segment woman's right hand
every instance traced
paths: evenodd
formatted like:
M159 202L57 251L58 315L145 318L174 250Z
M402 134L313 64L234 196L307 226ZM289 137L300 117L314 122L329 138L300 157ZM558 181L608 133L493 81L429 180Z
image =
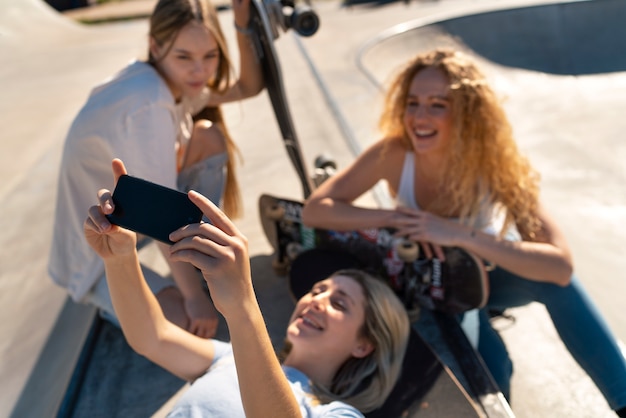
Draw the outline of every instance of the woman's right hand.
M170 239L175 242L170 248L171 260L176 261L188 262L200 269L208 287L215 306L226 319L237 313L245 313L245 306L256 306L256 298L252 284L247 239L224 213L206 197L194 191L190 191L188 195L191 201L199 207L211 223L190 224L171 233Z
M84 222L84 234L88 243L101 258L106 259L127 255L134 254L137 240L135 233L110 223L106 216L114 212L114 205L111 192L105 189L100 189L98 193L99 204L89 208L88 217ZM125 167L121 160L115 159L112 164L113 172L116 184L119 177L123 174L127 174Z

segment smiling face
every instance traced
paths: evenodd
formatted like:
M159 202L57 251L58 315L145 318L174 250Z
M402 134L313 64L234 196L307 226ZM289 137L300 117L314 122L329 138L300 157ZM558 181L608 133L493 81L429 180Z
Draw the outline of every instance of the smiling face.
M338 275L328 279L318 282L313 289L299 300L295 308L287 330L287 338L293 346L289 355L290 365L306 369L307 365L337 367L351 357L364 357L372 351L373 347L365 338L360 335L365 319L365 297L360 284L350 277Z
M416 74L411 82L406 100L403 121L405 130L413 146L414 151L418 154L441 154L450 140L452 128L452 114L449 93L449 81L442 71L434 67L427 67Z
M179 100L182 96L193 97L197 96L207 84L208 80L215 76L220 61L220 52L216 39L204 25L198 22L192 21L181 29L177 36L171 41L159 46L152 37L150 43L150 51L155 60L155 66L166 82L176 100Z

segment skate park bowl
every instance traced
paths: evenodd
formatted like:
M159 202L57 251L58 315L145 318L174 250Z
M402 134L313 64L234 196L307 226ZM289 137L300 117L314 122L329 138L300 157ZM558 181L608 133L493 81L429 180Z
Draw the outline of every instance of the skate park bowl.
M436 46L445 46L468 50L474 54L498 65L558 75L584 75L626 71L626 2L619 0L582 0L573 2L556 2L516 8L511 8L511 2L505 2L507 9L489 10L476 12L477 6L473 6L472 12L465 14L456 10L453 14L434 16L405 23L392 28L363 47L360 56L360 65L372 74L388 74L388 67L380 68L380 64L386 61L385 57L410 56L417 52Z

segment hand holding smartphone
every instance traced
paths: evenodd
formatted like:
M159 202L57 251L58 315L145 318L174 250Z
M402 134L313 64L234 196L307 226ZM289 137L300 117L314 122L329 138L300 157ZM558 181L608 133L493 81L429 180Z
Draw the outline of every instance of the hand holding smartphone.
M114 212L106 217L112 223L168 244L174 244L169 239L169 234L183 226L195 223L199 223L202 219L203 213L198 207L189 200L187 194L135 177L125 174L119 178L112 196L115 207Z

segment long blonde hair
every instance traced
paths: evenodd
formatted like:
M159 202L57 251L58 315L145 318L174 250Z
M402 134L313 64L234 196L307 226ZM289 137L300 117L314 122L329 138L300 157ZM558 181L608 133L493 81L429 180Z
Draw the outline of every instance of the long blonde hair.
M217 42L219 51L219 62L215 76L206 84L212 92L223 93L229 87L233 69L225 38L215 9L209 0L160 0L156 5L150 19L150 36L160 47L174 40L182 28L191 22L198 22L204 25ZM224 122L222 112L219 106L205 108L198 114L194 116L194 120L204 119L211 120L220 130L226 139L226 150L228 156L226 181L222 207L225 213L232 219L241 216L242 206L241 193L236 174L235 163L236 157L241 158L241 154L229 133ZM158 63L150 52L148 62L154 65Z
M226 151L228 156L225 188L224 195L222 201L223 211L232 219L240 217L242 209L242 197L236 173L235 157L242 161L240 150L232 139L224 122L222 112L220 107L206 107L200 112L194 116L194 120L204 119L209 120L220 129L226 141Z
M448 149L445 163L448 169L440 180L439 189L443 191L432 204L426 209L441 216L459 216L462 221L468 223L475 219L485 204L501 204L508 210L503 231L510 225L515 224L524 238L534 239L541 226L537 216L539 187L539 175L533 168L527 158L520 153L514 139L511 126L499 99L487 83L484 76L466 54L449 49L438 49L415 56L405 65L391 81L385 99L379 127L385 138L401 139L408 149L412 149L412 143L405 130L403 120L408 92L414 76L423 69L431 67L441 70L449 80L449 93L453 118L453 129L451 145Z
M334 273L329 277L343 276L350 277L360 285L365 297L365 319L359 335L374 345L374 350L364 358L350 358L339 369L328 387L312 383L313 390L320 402L325 403L338 400L349 404L363 412L370 412L383 404L399 378L409 336L410 324L405 308L391 288L384 282L360 270L352 269L343 269ZM279 357L283 360L291 348L287 341Z

